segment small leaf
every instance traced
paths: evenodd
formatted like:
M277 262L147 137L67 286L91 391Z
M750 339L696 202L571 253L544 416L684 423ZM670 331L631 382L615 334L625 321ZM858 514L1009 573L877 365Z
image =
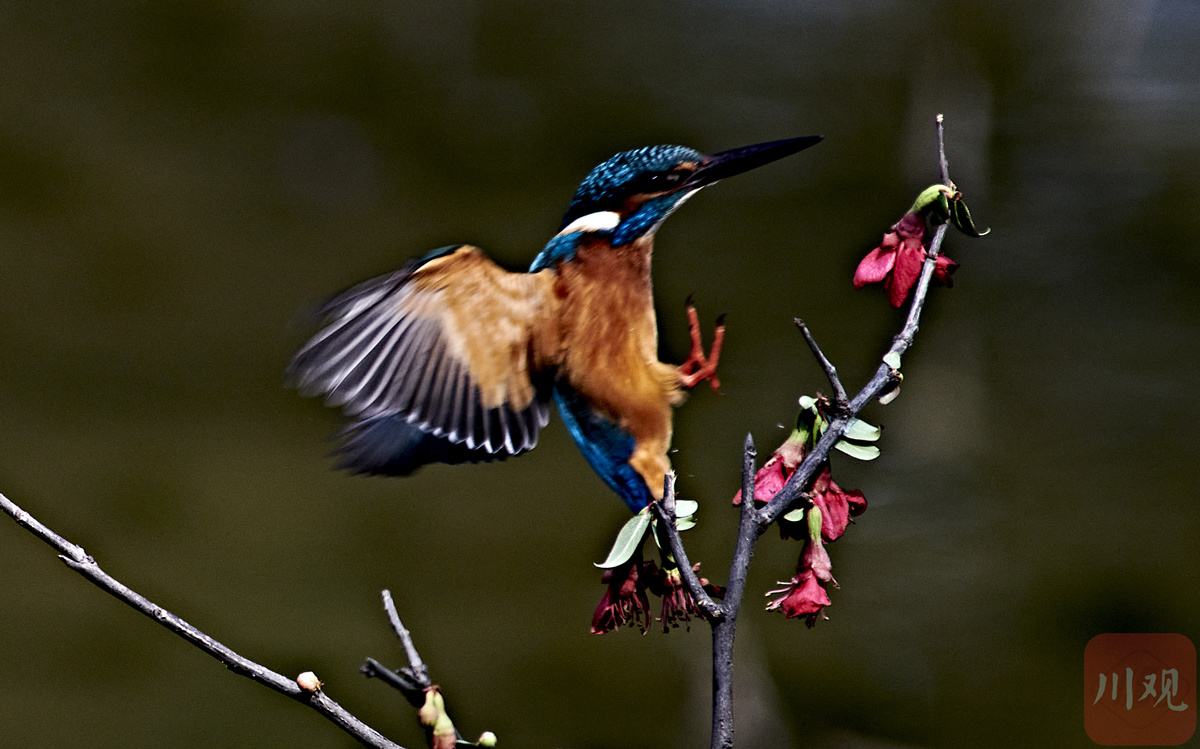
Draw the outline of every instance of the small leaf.
M697 523L693 516L689 516L685 517L677 518L676 525L677 530L681 532L692 529Z
M834 447L845 454L860 460L873 460L881 454L879 448L871 445L860 445L842 440L834 444Z
M684 518L694 515L697 511L699 506L697 501L690 500L676 499L675 506L675 514L677 518Z
M871 425L859 419L852 419L844 432L843 436L848 439L865 442L871 442L876 441L880 438L881 430L879 427Z
M782 519L791 522L795 522L797 523L803 520L806 510L807 509L802 507L791 511L782 516Z
M954 201L953 206L953 215L952 219L955 226L962 232L972 237L980 237L990 233L990 228L981 231L976 228L973 222L969 211L964 201L960 199Z
M950 211L947 202L948 195L953 194L953 190L945 185L939 183L932 185L921 192L912 205L909 212L918 213L924 213L935 204L945 212L940 218L944 220L949 217Z
M878 402L882 405L887 405L896 399L901 391L898 385L892 389L879 397Z
M617 567L630 559L641 545L647 530L650 526L652 517L648 506L626 523L619 532L613 546L604 562L594 565L602 569L609 569Z
M799 404L802 409L809 410L815 410L817 403L816 399L807 395L799 397Z
M883 358L883 362L889 366L892 370L899 370L901 367L901 359L900 354L893 350L888 352Z

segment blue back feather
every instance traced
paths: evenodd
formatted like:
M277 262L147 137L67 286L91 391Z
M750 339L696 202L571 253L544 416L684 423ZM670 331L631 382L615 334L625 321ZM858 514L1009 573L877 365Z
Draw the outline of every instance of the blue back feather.
M548 268L552 268L561 262L567 262L574 258L580 240L584 236L584 232L574 232L569 234L555 236L536 257L531 265L529 272L533 273Z
M634 438L593 409L588 403L565 383L559 382L554 386L554 397L563 420L585 458L595 471L625 502L633 512L638 512L653 500L645 481L628 462L634 448Z

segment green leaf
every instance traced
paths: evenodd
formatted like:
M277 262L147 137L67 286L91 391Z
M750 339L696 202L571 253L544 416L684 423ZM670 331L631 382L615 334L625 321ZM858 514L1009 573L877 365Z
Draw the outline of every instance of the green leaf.
M981 230L976 229L967 206L963 200L959 199L953 202L953 214L952 219L955 226L962 232L972 237L980 237L990 233L990 228Z
M803 520L806 510L807 509L802 507L791 511L782 516L782 519L791 522L795 522L797 523Z
M896 399L900 392L900 387L896 386L879 397L878 402L882 405L887 405Z
M699 506L697 501L689 500L677 499L675 503L675 514L677 518L683 518L691 516L697 512Z
M696 525L696 521L693 516L682 517L676 519L676 529L681 532L691 529Z
M609 569L614 568L628 561L640 547L651 522L652 516L648 506L626 523L619 532L613 546L604 562L594 565L602 569Z
M932 185L921 192L916 199L910 209L910 212L917 213L923 213L932 206L936 204L937 206L945 211L947 218L949 215L949 207L946 203L948 195L953 193L952 189L940 183Z
M879 427L871 425L859 419L853 419L849 424L843 434L845 438L858 441L867 442L873 442L879 440L882 431Z
M901 366L901 359L900 354L895 351L889 351L883 358L883 362L889 366L892 370L899 370Z
M880 451L878 447L867 445L860 445L842 440L834 444L834 447L845 454L860 460L872 460L876 458L880 455Z
M799 398L799 404L802 409L815 411L817 400L810 396L804 395Z

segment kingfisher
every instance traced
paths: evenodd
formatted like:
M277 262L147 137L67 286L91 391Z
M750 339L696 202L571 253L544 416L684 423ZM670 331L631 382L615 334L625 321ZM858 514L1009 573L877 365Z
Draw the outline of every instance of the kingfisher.
M692 351L678 367L660 361L651 276L653 237L666 218L703 187L816 145L822 136L808 136L767 142L708 155L684 146L662 145L621 152L594 168L578 187L558 230L524 272L507 272L470 244L442 247L396 271L352 287L321 308L324 327L297 352L288 369L288 382L306 396L324 396L327 405L341 408L351 423L342 431L338 467L360 474L403 476L428 463L462 463L500 460L532 450L548 421L551 399L589 465L634 513L663 496L672 431L672 410L685 391L708 379L714 389L724 326L719 319L709 353L705 355L696 309L687 302Z

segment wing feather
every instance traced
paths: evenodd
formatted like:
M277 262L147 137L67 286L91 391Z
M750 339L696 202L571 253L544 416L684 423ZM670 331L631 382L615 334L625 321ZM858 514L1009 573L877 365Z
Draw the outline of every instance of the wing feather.
M347 430L342 459L349 468L368 472L407 472L423 462L497 459L532 449L548 417L550 358L537 353L552 348L556 299L550 271L514 274L500 268L471 246L448 249L396 272L354 286L322 308L327 324L300 349L289 367L289 380L305 395L323 395L328 405L339 407L356 422Z

